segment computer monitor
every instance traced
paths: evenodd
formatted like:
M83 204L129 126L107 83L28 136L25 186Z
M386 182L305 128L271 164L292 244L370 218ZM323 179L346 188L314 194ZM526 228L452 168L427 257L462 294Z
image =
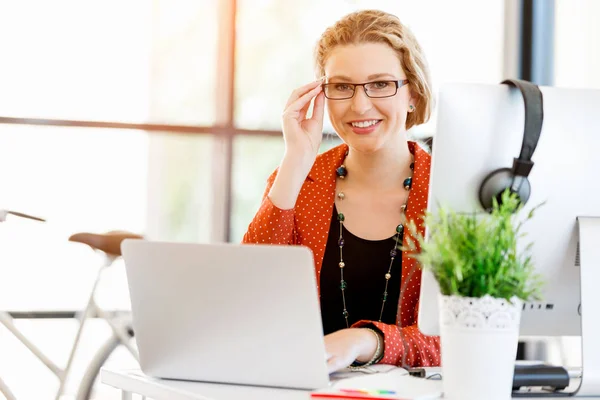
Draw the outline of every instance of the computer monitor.
M525 215L535 205L546 202L523 227L527 234L523 244L534 242L532 253L534 265L546 281L542 301L525 303L521 320L520 334L527 336L560 336L581 335L584 327L583 344L584 375L587 361L596 358L595 364L589 367L600 373L600 323L595 321L596 307L600 305L600 291L595 288L600 279L600 262L600 236L598 229L600 218L586 220L595 223L595 239L586 233L585 255L583 239L579 245L580 224L577 217L600 217L600 90L540 87L543 97L544 120L540 138L532 159L535 163L529 176L531 195L520 215ZM512 166L514 157L518 157L523 140L524 124L524 100L519 90L504 84L491 85L477 84L450 84L441 88L438 101L437 129L433 141L429 200L428 209L435 214L438 205L444 205L463 212L484 211L478 196L481 183L492 170ZM439 287L432 274L425 269L422 276L418 325L423 334L439 335L438 314L438 299ZM598 333L591 340L585 341L590 332ZM595 357L588 356L594 345Z

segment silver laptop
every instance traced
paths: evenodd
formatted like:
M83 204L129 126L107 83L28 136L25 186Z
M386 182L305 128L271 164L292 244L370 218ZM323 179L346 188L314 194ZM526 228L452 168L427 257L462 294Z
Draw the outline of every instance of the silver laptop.
M325 388L329 383L312 253L306 247L259 245L167 243L138 240L125 240L122 245L132 306L133 324L140 356L141 369L146 375L162 378L305 389Z

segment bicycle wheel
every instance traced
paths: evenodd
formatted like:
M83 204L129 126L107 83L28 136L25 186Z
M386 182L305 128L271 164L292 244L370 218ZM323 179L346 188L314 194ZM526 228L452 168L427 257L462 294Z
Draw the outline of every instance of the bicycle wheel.
M88 365L79 385L76 396L76 400L90 400L96 387L101 384L99 377L100 369L104 366L113 353L123 344L121 342L116 336L112 335L98 350ZM130 338L133 338L133 332L130 328L128 331Z
M0 379L0 395L1 395L7 400L16 400L16 399L15 395L11 392L7 385L6 385L2 379Z

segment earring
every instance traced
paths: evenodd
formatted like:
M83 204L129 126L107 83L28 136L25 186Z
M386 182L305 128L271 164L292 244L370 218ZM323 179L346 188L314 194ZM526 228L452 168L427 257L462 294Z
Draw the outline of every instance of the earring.
M413 105L409 105L409 109L411 112L414 111L415 107Z

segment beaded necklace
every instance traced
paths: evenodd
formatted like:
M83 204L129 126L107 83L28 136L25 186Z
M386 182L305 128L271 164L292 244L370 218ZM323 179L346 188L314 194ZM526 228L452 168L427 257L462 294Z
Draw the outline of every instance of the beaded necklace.
M343 315L345 319L347 328L349 326L349 313L346 306L345 292L347 284L344 278L344 269L346 266L343 256L344 239L343 236L343 226L345 219L344 213L338 212L337 219L339 222L339 235L338 244L340 251L340 259L339 263L340 275L340 287L342 295L343 307ZM403 242L404 224L403 222L396 227L394 247L390 250L390 261L387 273L385 275L385 286L383 294L382 303L379 320L381 322L388 294L387 290L391 274L392 266L395 259L398 254L398 244ZM335 170L338 179L344 180L348 172L344 164ZM412 185L412 177L407 177L403 182L404 189L410 192ZM405 214L408 202L408 195L405 201L399 209L405 220ZM341 201L345 200L346 194L340 190L337 194L337 198ZM414 161L410 166L411 171L414 170Z

